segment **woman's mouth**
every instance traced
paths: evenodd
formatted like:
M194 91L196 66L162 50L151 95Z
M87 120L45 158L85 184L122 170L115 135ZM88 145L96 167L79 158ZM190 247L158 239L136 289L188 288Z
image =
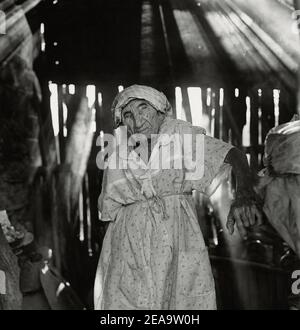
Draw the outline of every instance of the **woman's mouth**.
M148 128L150 127L143 127L138 129L135 131L139 134L148 133L150 129Z

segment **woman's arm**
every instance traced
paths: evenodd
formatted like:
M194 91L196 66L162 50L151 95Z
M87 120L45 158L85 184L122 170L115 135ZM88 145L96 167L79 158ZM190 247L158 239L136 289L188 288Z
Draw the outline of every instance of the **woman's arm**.
M227 223L227 227L230 234L233 234L234 230L234 225L237 224L238 229L242 237L246 236L245 226L247 228L251 226L262 224L262 214L258 205L258 198L254 190L255 179L251 172L246 155L240 150L234 147L228 153L225 159L225 163L231 164L236 180L236 195L229 214Z

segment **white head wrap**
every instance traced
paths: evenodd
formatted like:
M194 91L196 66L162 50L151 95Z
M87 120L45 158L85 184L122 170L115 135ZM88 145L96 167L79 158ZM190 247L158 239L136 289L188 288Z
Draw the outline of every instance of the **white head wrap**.
M134 85L125 89L117 95L113 103L112 108L113 115L114 119L115 127L119 126L122 120L122 111L128 104L130 102L137 99L145 100L151 104L156 110L169 116L171 116L172 112L172 108L166 96L161 92L151 87L139 85Z

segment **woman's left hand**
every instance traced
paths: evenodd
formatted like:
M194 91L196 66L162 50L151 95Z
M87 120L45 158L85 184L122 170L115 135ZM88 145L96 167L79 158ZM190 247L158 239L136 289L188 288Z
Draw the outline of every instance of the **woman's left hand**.
M241 236L245 238L247 234L247 230L246 229L251 227L256 226L262 225L262 212L257 201L257 199L254 192L250 194L243 194L243 196L238 196L231 206L231 208L228 217L227 224L226 224L228 231L231 235L234 233L234 228L235 224L236 224Z
M236 148L232 148L228 153L224 162L231 165L236 179L236 197L231 207L226 226L231 236L234 232L234 226L236 224L241 235L244 239L247 233L246 229L253 226L262 224L262 213L259 198L253 188L258 177L251 172L246 155L240 150Z

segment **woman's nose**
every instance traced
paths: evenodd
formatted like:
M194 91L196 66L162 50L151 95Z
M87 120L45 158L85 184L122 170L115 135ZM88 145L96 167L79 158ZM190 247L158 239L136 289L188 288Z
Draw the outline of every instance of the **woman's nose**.
M135 117L136 127L137 129L141 127L142 127L143 124L145 120L142 115L138 114L136 114Z

